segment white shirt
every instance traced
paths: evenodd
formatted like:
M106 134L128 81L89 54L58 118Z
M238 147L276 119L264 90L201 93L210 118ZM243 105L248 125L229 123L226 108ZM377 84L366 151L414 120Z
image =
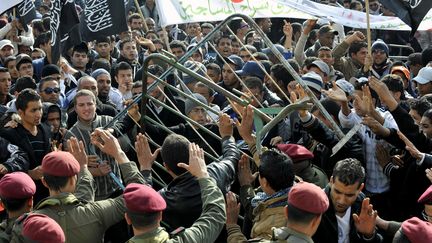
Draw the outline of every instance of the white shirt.
M338 243L348 243L350 242L349 237L350 227L351 207L349 207L343 217L341 217L336 214L337 221L338 227Z

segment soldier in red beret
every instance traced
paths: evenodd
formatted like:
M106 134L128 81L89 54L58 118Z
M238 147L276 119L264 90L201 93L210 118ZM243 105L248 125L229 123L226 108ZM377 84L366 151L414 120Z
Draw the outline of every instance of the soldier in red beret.
M23 214L29 212L33 207L33 197L36 191L36 186L33 180L26 173L22 172L13 172L15 173L6 174L0 181L0 197L1 201L0 203L7 211L8 215L8 219L4 220L0 225L0 242L10 242L10 236L13 225L16 219Z
M159 226L162 219L162 214L166 207L166 203L162 196L153 189L145 185L135 184L129 184L124 191L124 198L127 210L125 216L127 222L132 225L135 236L128 241L129 242L190 242L201 243L214 242L217 238L223 227L225 220L224 199L222 193L216 184L215 180L209 177L204 159L204 152L195 144L189 144L189 164L179 163L178 166L185 169L197 178L201 189L202 204L202 214L191 227L182 232L170 239L169 233Z
M31 243L35 242L42 243L63 243L66 241L64 232L60 226L56 221L45 215L41 214L33 213L23 215L23 216L16 220L12 235L12 242L16 242Z
M293 163L293 167L295 174L303 179L304 181L312 183L322 188L326 187L328 183L328 179L326 173L322 169L311 163L311 161L314 157L314 154L303 146L296 144L276 144L278 149L286 154L292 159Z
M71 138L68 142L68 147L70 152L57 151L49 153L44 157L41 167L43 174L42 182L49 190L50 196L41 201L35 208L35 213L44 214L55 220L62 228L65 233L66 241L71 242L103 242L103 237L106 230L123 219L125 210L126 210L122 196L112 199L103 200L95 202L94 199L95 192L94 183L94 179L87 167L87 157L84 146L82 141L78 142L76 138ZM144 179L138 170L135 163L130 161L122 150L116 138L107 131L96 129L92 137L92 143L105 153L113 157L119 165L126 184L133 183L145 183Z
M403 222L399 230L395 235L393 242L398 243L428 243L432 242L432 223L424 221L416 217L413 217Z

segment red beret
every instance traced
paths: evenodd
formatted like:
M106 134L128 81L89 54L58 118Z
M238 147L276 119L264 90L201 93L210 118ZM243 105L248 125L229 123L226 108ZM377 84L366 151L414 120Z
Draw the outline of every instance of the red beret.
M423 194L422 194L418 200L418 203L423 204L431 204L432 206L432 185L427 189L426 190Z
M61 243L65 243L65 236L63 231L59 224L54 220L47 216L42 214L32 213L27 217L23 223L22 235L27 238L36 242L43 243L54 243L52 242Z
M10 173L5 175L0 181L0 197L7 199L26 199L31 197L35 194L36 186L33 180L26 173L22 172L16 172Z
M288 195L288 204L304 211L311 213L318 214L322 214L328 209L329 205L329 201L327 196L323 190L319 187L314 184L306 182L299 182L294 185L291 189Z
M146 185L139 184L135 183L130 183L126 188L123 195L127 209L133 212L142 213L151 213L163 211L166 207L166 203L162 196L152 188Z
M73 176L79 173L80 169L80 165L73 155L68 152L60 151L49 152L43 159L42 162L42 166L41 168L43 173L49 175L53 176L66 177Z
M424 243L428 243L432 242L432 224L428 222L422 220L416 217L412 218L404 221L401 226L403 234L411 241L409 242Z
M277 148L281 151L288 155L293 161L293 162L305 160L312 159L314 158L314 154L307 149L303 146L296 144L277 144Z

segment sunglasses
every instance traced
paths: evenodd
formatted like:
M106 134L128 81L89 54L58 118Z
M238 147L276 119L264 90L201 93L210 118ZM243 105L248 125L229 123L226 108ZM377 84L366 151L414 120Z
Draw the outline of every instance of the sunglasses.
M58 87L54 88L47 88L44 90L42 91L47 94L58 93L60 92L60 88L56 88Z

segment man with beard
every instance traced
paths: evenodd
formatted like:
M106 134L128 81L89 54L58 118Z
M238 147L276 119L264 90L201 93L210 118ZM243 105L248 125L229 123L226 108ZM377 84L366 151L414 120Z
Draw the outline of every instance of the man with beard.
M98 94L98 98L102 103L107 104L111 104L111 103L115 106L117 110L121 110L123 107L123 102L122 95L119 90L111 86L111 76L109 72L102 68L101 68L94 70L91 75L97 82Z

